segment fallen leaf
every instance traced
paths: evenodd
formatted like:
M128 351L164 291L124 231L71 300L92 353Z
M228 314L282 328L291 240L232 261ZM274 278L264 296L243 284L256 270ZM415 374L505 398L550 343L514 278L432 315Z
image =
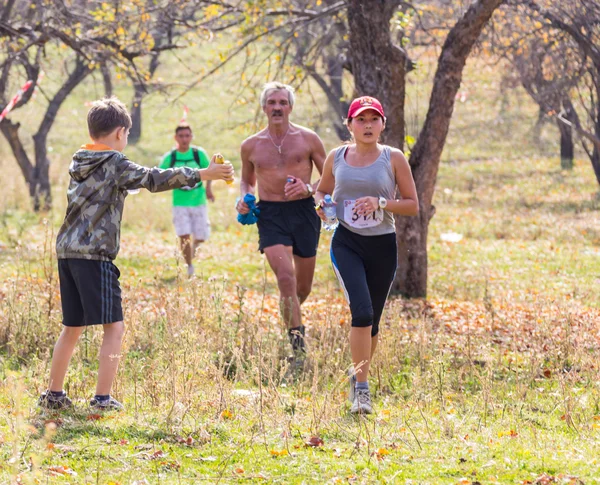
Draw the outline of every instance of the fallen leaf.
M50 475L55 476L66 475L77 476L77 473L71 469L67 466L50 466L48 470L50 474Z
M383 460L386 455L389 455L390 451L385 448L380 448L374 452L374 454L378 460Z
M150 455L150 459L157 459L165 457L166 455L162 450L158 450L156 451Z
M48 419L44 421L44 425L46 426L50 425L51 426L53 425L57 427L61 426L63 424L63 420L60 418L55 418L53 419Z
M319 447L324 445L324 442L320 437L316 436L312 436L309 440L305 442L306 447L307 446L314 447Z

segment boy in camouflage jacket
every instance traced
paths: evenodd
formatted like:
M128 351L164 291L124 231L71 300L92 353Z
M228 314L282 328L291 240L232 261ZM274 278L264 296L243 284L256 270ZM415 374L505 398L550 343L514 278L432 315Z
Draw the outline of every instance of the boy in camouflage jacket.
M82 146L74 155L69 170L71 179L67 192L68 203L65 220L59 231L56 244L63 315L63 329L54 347L48 389L40 396L39 405L57 410L73 405L62 388L68 366L76 344L85 326L102 324L104 332L100 354L96 394L89 404L93 407L103 409L122 409L122 405L109 395L118 365L124 328L118 268L112 262L118 254L121 222L125 197L129 190L144 188L157 192L195 185L202 180L232 180L233 172L231 165L214 164L214 156L207 168L198 170L185 167L164 170L144 167L131 162L122 152L127 143L131 120L126 108L117 98L113 97L94 102L87 116L89 134L94 143Z

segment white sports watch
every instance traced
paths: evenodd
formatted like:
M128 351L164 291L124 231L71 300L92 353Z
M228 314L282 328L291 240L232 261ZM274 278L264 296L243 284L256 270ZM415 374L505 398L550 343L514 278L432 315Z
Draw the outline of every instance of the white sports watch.
M379 197L378 204L379 208L384 210L387 205L387 200L383 197Z
M313 194L313 189L311 185L312 184L306 184L306 188L308 193L308 196L312 196Z

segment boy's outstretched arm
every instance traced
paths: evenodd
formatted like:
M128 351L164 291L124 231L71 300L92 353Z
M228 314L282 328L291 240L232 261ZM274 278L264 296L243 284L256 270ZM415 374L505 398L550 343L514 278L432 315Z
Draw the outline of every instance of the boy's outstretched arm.
M232 180L234 173L233 167L229 164L215 164L213 156L208 167L203 169L194 169L187 167L163 169L145 167L134 163L124 157L117 165L117 183L120 188L126 190L130 190L144 188L152 192L160 192L188 186L193 186L202 180Z

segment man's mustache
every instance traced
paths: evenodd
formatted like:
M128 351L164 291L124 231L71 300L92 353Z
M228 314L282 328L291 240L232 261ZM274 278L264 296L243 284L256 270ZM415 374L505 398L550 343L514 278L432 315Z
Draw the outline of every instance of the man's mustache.
M282 116L283 114L284 113L280 110L273 110L272 115L275 116Z

